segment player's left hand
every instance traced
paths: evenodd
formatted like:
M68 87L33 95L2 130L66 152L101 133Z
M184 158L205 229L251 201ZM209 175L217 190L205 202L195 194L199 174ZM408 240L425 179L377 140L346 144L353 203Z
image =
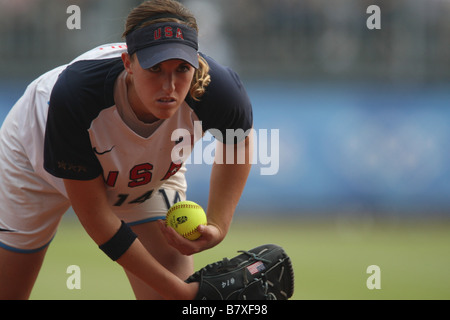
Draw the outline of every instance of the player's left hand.
M163 220L159 220L159 224L161 231L169 244L176 249L181 253L188 256L205 250L213 247L220 243L223 238L220 231L216 226L212 225L200 225L197 230L202 234L198 239L193 241L185 238L179 234L172 228L167 226Z

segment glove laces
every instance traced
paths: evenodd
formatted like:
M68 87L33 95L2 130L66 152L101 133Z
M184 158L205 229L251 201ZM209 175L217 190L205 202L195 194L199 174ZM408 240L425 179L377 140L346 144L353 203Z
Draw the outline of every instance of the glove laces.
M242 253L243 253L248 255L255 260L264 262L269 263L272 261L263 258L254 253L243 250L241 250L237 252Z

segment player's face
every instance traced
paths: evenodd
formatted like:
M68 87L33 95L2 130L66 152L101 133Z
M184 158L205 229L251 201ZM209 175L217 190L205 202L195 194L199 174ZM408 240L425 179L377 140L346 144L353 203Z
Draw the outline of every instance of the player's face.
M148 69L143 69L140 65L136 57L130 60L129 66L125 63L126 69L128 73L127 81L128 89L128 98L133 109L137 117L142 121L149 123L153 122L159 119L168 119L176 112L185 99L189 91L193 77L196 69L183 60L167 60Z

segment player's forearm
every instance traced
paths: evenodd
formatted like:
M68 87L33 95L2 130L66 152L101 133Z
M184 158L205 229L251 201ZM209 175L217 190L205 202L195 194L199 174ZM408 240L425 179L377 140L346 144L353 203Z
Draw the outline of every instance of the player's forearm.
M198 284L188 284L169 271L164 267L151 255L148 252L138 239L130 247L117 261L123 268L132 273L146 283L161 295L164 299L185 300L193 300L198 290Z
M149 253L137 238L132 243L121 255L116 261L119 265L139 278L156 291L166 299L174 299L178 300L193 299L197 291L192 286L188 285L164 267ZM105 243L101 238L100 235L111 233L111 231L117 232L118 228L113 226L117 223L109 223L107 218L104 223L97 219L90 219L90 222L84 221L84 225L91 237L99 246ZM97 220L95 226L91 226L93 220ZM116 219L120 222L118 218L114 216L112 220Z
M250 135L245 141L239 144L234 147L234 159L231 164L230 161L222 161L222 164L215 163L212 168L208 206L207 212L208 218L208 223L216 226L220 231L223 239L228 231L230 225L237 205L239 201L245 186L251 167L252 136ZM218 152L217 157L222 157L218 160L226 160L226 148L224 145L222 149L225 153ZM246 157L239 159L242 151Z
M65 185L74 210L84 228L97 245L102 246L113 238L119 231L121 224L119 219L110 209L107 204L106 196L102 191L104 187L103 182L101 177L90 181L85 181L65 180ZM193 299L196 292L191 285L186 284L176 276L161 265L144 247L138 239L131 238L126 241L130 241L119 255L116 261L123 267L145 282L162 296L168 299ZM113 247L113 251L118 250Z
M64 180L65 187L73 208L78 218L86 231L93 240L99 245L105 242L111 238L119 228L121 223L119 219L112 213L108 206L104 186L103 178L100 176L92 180L87 181L69 180Z

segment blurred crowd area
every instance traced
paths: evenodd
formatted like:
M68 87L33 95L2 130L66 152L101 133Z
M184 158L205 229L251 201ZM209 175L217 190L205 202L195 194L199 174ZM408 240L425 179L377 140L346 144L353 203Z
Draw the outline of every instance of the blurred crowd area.
M236 0L182 0L196 14L201 28L200 37L201 49L222 62L231 65L247 77L295 78L301 80L347 80L362 79L388 81L412 80L422 82L449 80L450 73L450 0ZM121 37L126 16L132 8L140 4L141 0L0 0L0 67L1 77L7 77L36 75L54 66L65 63L84 51L103 43L122 41ZM81 10L81 30L68 30L65 23L69 16L65 9L72 4L78 5ZM365 24L370 15L365 10L373 4L381 8L381 30L369 30Z
M228 29L230 37L236 41L236 55L254 73L269 67L275 73L309 78L313 77L320 78L370 78L392 80L411 79L420 80L436 80L450 77L450 0L388 0L384 1L368 0L250 0L242 1L234 0L229 8L227 21L232 21L232 28ZM381 30L369 30L365 24L370 15L365 12L371 4L378 5L381 11Z

